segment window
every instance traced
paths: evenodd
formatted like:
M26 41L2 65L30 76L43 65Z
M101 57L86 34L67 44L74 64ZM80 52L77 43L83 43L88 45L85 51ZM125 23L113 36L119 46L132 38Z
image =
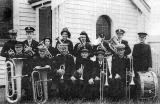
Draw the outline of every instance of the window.
M105 36L105 40L109 40L111 37L111 27L110 18L108 16L104 15L103 15L99 17L96 24L96 36L98 39L99 34L104 34Z
M0 0L0 36L1 42L0 40L0 45L3 45L4 41L4 40L9 39L8 30L12 29L13 27L13 0Z

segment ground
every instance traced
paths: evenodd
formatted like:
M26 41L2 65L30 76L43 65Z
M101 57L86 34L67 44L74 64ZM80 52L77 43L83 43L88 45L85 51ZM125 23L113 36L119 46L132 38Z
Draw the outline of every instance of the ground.
M139 102L127 101L113 102L107 100L103 102L105 103L103 104L160 104L160 76L158 79L159 84L159 88L158 92L159 96L158 95L157 101L153 102ZM59 99L55 99L55 100L48 101L46 104L100 104L99 100L97 100L93 102L90 101L82 102L82 100L67 101L64 101ZM5 99L5 89L4 88L0 88L0 104L9 104ZM36 104L34 102L30 101L26 102L19 103L22 104Z

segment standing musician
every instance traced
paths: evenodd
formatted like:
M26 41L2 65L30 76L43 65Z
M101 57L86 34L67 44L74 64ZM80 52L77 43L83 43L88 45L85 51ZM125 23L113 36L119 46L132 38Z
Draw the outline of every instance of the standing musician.
M80 48L84 47L83 48L85 47L87 50L88 48L89 53L89 57L92 57L93 56L93 52L92 47L90 44L90 40L86 32L84 31L83 30L80 34L80 37L78 38L80 42L81 43L77 43L74 48L74 55L78 60L81 56Z
M143 32L139 33L138 32L140 43L134 45L133 51L132 55L134 60L133 63L134 70L135 72L142 71L151 71L152 65L152 61L151 50L150 45L146 44L145 42L147 33L141 33Z
M94 61L94 67L93 76L89 81L90 84L94 84L93 87L93 98L95 99L99 97L100 93L99 91L100 91L100 82L102 86L103 86L103 88L106 80L105 76L106 74L106 67L108 67L107 64L105 64L107 60L103 60L106 58L104 58L105 52L103 49L99 48L100 49L96 50L96 61ZM104 93L105 95L104 94L105 98L107 96L107 92L106 91L108 91L104 89L103 91L101 88L101 90L106 93ZM107 76L109 76L109 70L107 70Z
M51 46L52 42L51 38L47 37L43 39L44 45L48 46L47 47L47 53L46 53L49 58L52 58L56 56L57 54L57 52L54 47Z
M125 49L124 56L126 56L130 54L131 52L131 50L128 44L128 41L124 40L123 39L123 38L125 31L121 29L117 29L116 31L118 39L118 41L120 44L124 44L125 45Z
M26 27L25 29L27 37L27 38L23 43L25 48L25 52L26 52L32 56L33 56L37 53L37 49L38 43L37 41L33 39L33 37L35 29L32 27Z
M68 44L60 44L59 47L59 51L62 53L58 54L57 55L54 59L54 64L55 74L56 74L54 79L53 79L56 83L58 87L59 92L59 96L65 99L67 99L72 96L70 95L75 92L73 92L74 85L76 78L74 76L75 68L74 59L72 55L70 54L68 54Z
M77 72L76 70L77 74L76 72L77 86L77 92L79 97L81 98L85 98L90 99L92 96L90 88L91 86L89 84L89 79L93 78L92 77L92 73L94 70L94 66L93 61L89 59L89 50L84 47L83 46L80 50L81 54L81 58L79 60L77 57L76 62L76 68Z
M124 54L125 52L125 45L123 44L119 44L117 47L117 53L119 54L113 54L112 59L112 79L109 79L109 96L116 100L124 99L125 97L125 87L126 75L125 77L126 73L126 70L129 70L130 65L130 61L128 57L124 55L126 54Z
M6 61L7 60L11 57L15 55L15 52L14 47L17 41L16 40L17 34L17 30L14 30L12 29L8 31L10 39L11 40L9 40L6 42L5 42L3 47L1 51L1 56L6 57Z
M141 86L137 84L139 84L139 83L137 79L138 79L137 76L138 76L138 72L144 72L151 71L152 67L152 61L151 50L150 45L146 44L145 42L147 34L147 33L140 32L139 34L138 32L140 43L134 45L132 56L133 56L133 67L135 74L135 76L134 81L136 86L133 88L132 88L131 92L132 90L132 95L136 95L134 96L133 97L133 98L138 100L140 97L138 93L139 93L138 86Z
M55 47L58 53L60 53L60 51L58 49L58 45L63 43L67 43L68 45L68 50L69 54L73 54L73 44L71 40L69 40L71 36L70 32L69 32L68 28L63 28L63 30L61 32L62 39L57 41L57 42ZM58 36L58 38L59 38L59 37ZM68 38L69 38L69 39L68 40Z

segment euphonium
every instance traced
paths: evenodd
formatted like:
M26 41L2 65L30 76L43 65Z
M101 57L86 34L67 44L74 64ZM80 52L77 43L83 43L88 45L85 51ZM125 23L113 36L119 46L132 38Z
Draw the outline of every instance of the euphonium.
M21 80L23 76L27 76L28 75L24 75L22 76L23 61L19 58L14 58L9 61L7 61L5 65L6 65L5 75L6 77L6 84L5 88L6 100L11 103L15 103L19 101L20 101L21 97Z
M42 67L38 66L34 68L34 70L31 75L32 79L33 96L34 101L37 103L39 103L44 104L48 99L48 94L47 81L50 81L51 79L48 80L47 77L47 69L50 69L50 66L48 65L44 66L46 67Z
M120 44L118 41L117 37L115 36L109 40L109 45L112 50L117 54L117 50L116 46Z
M82 72L81 75L80 80L84 80L83 77L83 73L84 67L81 63L81 68Z

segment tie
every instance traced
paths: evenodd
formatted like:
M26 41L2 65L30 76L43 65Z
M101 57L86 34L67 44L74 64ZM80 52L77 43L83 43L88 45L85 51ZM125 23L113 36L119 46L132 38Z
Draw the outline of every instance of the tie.
M31 40L28 41L29 46L31 46Z

